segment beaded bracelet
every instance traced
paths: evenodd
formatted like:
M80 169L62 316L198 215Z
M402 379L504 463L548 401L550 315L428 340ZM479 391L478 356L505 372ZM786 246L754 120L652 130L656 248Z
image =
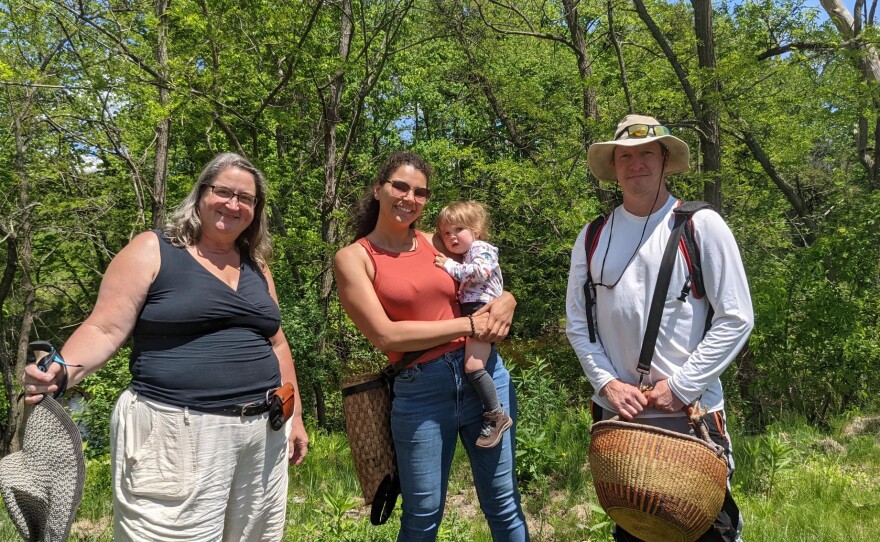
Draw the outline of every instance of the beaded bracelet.
M469 336L471 338L475 337L475 331L476 333L473 317L472 315L468 314L467 317L469 321L471 329L471 332Z

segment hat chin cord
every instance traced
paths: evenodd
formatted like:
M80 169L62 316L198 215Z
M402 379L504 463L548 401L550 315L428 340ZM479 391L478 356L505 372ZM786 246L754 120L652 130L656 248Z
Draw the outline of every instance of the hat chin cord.
M609 235L602 261L599 281L596 285L604 286L610 290L619 283L627 269L634 259L637 254L640 247L650 219L659 198L660 187L665 183L663 176L668 155L666 148L661 146L664 151L664 159L661 168L660 180L654 200L648 213L645 217L643 228L638 241L633 252L623 270L617 280L610 286L604 283L604 272L605 264L609 251L613 234L614 216L614 210L611 214L609 230Z

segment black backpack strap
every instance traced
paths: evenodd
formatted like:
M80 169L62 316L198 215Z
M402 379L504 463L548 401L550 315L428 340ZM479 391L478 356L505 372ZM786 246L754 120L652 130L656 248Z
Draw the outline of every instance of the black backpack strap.
M587 278L583 287L586 306L586 313L590 342L595 344L596 340L596 326L593 309L596 302L595 286L593 282L590 266L590 261L598 243L599 236L607 218L606 215L600 215L588 225L585 237L585 245Z
M642 377L649 373L670 281L676 253L681 247L691 273L686 279L685 284L678 299L684 301L692 285L699 298L705 294L699 252L694 237L694 229L692 221L693 214L703 209L712 208L710 204L700 201L688 201L674 209L674 224L664 251L651 304L637 369ZM711 304L704 331L708 330L713 313Z
M649 374L663 311L671 277L672 270L680 239L685 225L689 219L688 215L675 213L674 225L664 250L653 295L637 368L640 375L640 386L643 376Z

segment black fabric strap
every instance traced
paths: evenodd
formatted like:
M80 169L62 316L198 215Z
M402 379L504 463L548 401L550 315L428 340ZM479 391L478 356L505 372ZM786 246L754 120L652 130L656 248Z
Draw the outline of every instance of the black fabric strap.
M682 231L690 216L676 213L674 225L664 251L649 312L648 319L637 368L640 374L645 375L649 373L659 331L660 324L671 278L673 265Z
M347 397L354 394L359 393L386 386L387 384L384 378L378 378L355 385L342 388L342 396Z
M58 388L53 395L53 399L57 399L63 396L67 389L68 379L68 372L67 368L65 364L61 364L62 368L62 372L57 384Z
M405 353L403 357L397 362L393 366L389 365L389 369L385 370L386 374L392 378L395 377L404 369L418 358L430 349L425 349L417 351Z
M388 385L400 372L421 355L428 351L428 349L418 351L405 353L401 360L392 365L387 365L381 372L382 377L351 386L342 388L342 396L346 397L353 394L367 391Z
M689 258L691 266L690 285L696 297L701 298L706 295L701 263L701 254L695 238L693 221L690 219L696 211L704 209L711 209L712 207L706 202L697 201L684 203L675 211L687 214L689 218L685 226L682 236L682 240L685 246L685 251ZM704 324L703 337L709 329L714 315L714 308L710 303L708 308L706 320ZM683 302L687 292L683 290L682 295L679 299Z
M673 212L687 216L686 224L682 236L691 264L691 275L693 291L697 297L703 297L706 295L705 288L705 283L703 277L700 251L696 242L693 223L691 219L696 212L705 209L715 210L709 203L702 201L688 201L683 203ZM704 324L703 333L704 337L711 326L714 313L714 307L709 303L706 320Z
M683 203L674 210L674 224L663 255L655 287L644 337L638 363L637 370L641 375L649 374L661 320L671 277L675 257L679 243L685 228L691 228L690 221L694 214L703 209L712 208L710 204L702 201L689 201ZM690 229L690 239L687 243L694 275L699 274L697 290L704 294L699 252L693 239L693 231ZM710 324L713 312L710 304L709 312L704 329L704 335Z

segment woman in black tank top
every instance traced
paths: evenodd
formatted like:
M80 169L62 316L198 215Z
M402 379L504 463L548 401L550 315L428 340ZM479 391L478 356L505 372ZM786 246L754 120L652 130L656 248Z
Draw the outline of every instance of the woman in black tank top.
M287 382L298 390L295 368L289 346L280 327L280 311L267 259L270 249L266 231L266 183L262 173L241 156L226 152L212 159L165 228L137 235L111 262L103 278L96 305L88 319L70 337L60 354L71 364L66 385L71 387L102 367L132 335L131 386L118 400L111 424L111 457L114 480L114 540L280 540L283 534L287 495L287 464L300 464L307 453L308 438L303 424L298 391L294 394L295 414L279 431L270 429L267 394ZM54 363L45 374L28 366L25 377L26 402L33 403L58 390L63 366Z

